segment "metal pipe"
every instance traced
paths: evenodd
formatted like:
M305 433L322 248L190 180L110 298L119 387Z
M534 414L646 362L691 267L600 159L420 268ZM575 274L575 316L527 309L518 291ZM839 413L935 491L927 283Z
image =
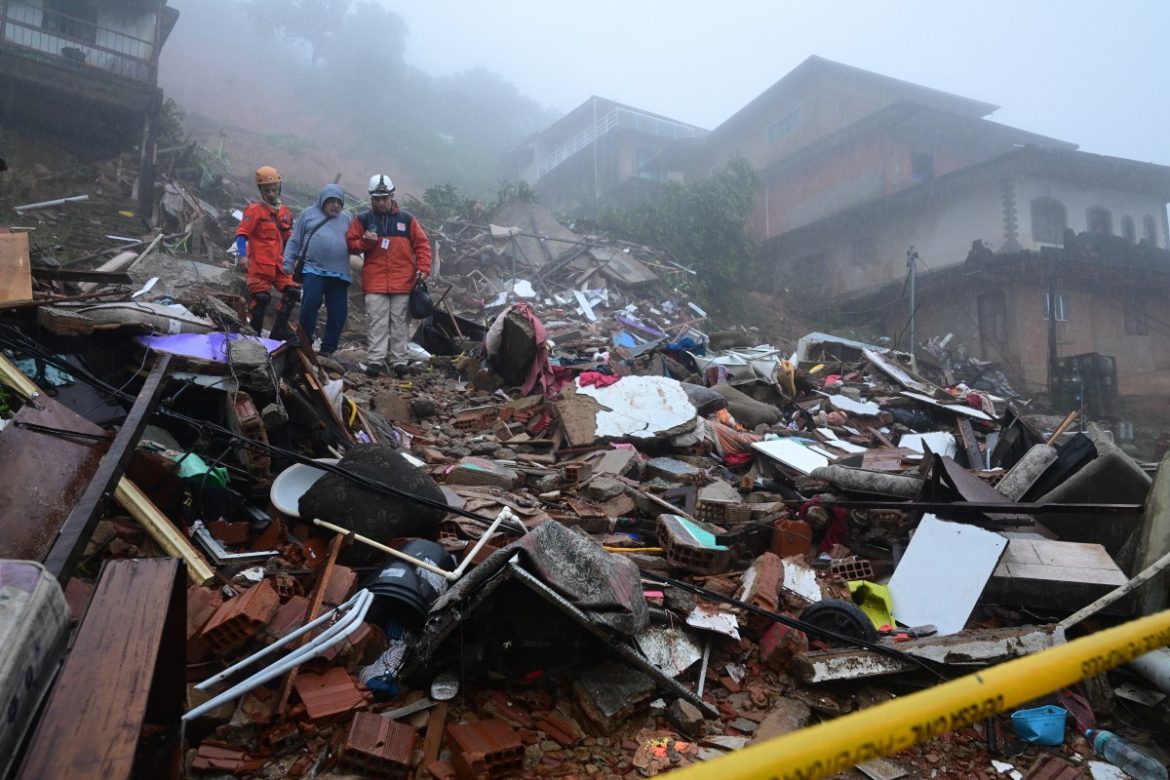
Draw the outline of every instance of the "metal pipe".
M17 206L13 209L19 214L29 211L57 206L72 202L81 202L89 200L89 195L79 195L59 199Z
M340 613L346 612L358 601L359 597L364 591L361 591L342 604L330 610L258 652L245 658L228 668L194 686L197 690L205 690L215 684L229 677L237 671L249 665L274 652L278 649Z
M227 701L231 701L335 645L359 627L373 601L373 594L364 589L355 596L359 602L344 618L303 647L260 671L224 692L182 715L182 721L190 721L214 709Z

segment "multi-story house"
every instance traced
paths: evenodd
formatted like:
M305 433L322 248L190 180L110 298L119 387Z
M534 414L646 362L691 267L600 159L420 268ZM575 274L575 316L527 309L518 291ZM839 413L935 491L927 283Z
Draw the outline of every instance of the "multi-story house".
M178 11L166 5L166 0L0 0L0 124L35 128L74 151L99 157L112 146L123 145L127 136L144 138L140 181L153 183L150 148L163 95L157 84L159 53L178 17ZM151 198L150 188L139 186L140 195Z

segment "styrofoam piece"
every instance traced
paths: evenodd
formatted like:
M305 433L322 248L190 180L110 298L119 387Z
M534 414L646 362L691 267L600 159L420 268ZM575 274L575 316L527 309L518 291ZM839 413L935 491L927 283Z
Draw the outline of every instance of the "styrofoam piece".
M1009 540L998 534L971 525L940 520L932 514L925 514L889 582L889 588L893 601L893 613L900 623L911 626L930 624L937 626L939 635L951 634L962 630L1006 548Z
M577 386L577 393L594 398L603 408L597 412L595 420L595 435L599 438L650 438L692 424L697 418L695 408L680 383L667 377L647 376L628 376L607 387Z
M270 499L274 507L286 517L299 518L299 500L314 484L328 472L302 463L297 463L285 469L274 480L270 488ZM336 458L322 458L319 462L336 465L340 460Z
M902 436L898 443L899 447L921 453L925 452L924 444L933 453L947 457L952 457L958 453L957 443L953 434L943 431L938 431L922 434L907 434Z
M974 419L991 422L995 419L979 410L961 403L942 403L929 396L914 392L908 391L902 391L900 395L958 414L970 417Z
M764 455L804 474L809 475L817 468L829 465L830 459L812 450L805 444L806 440L791 437L752 443L752 448Z

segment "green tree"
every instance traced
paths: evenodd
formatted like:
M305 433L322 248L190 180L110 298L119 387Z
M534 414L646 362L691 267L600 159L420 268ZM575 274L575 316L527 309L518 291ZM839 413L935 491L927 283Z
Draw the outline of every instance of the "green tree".
M753 210L755 197L759 189L759 178L755 170L744 159L734 159L724 168L708 178L684 185L668 181L655 197L633 206L624 208L604 207L594 220L599 228L615 232L629 239L667 250L678 260L696 270L697 289L691 289L714 304L725 308L731 305L735 291L746 286L756 287L758 243L746 233L745 225Z

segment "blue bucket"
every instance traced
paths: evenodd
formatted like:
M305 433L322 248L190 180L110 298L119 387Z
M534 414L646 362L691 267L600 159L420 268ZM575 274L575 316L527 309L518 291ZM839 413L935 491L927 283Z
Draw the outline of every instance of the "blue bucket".
M1051 705L1042 707L1017 711L1011 714L1012 725L1018 736L1025 741L1039 745L1056 746L1063 744L1067 717L1068 713L1065 709Z

